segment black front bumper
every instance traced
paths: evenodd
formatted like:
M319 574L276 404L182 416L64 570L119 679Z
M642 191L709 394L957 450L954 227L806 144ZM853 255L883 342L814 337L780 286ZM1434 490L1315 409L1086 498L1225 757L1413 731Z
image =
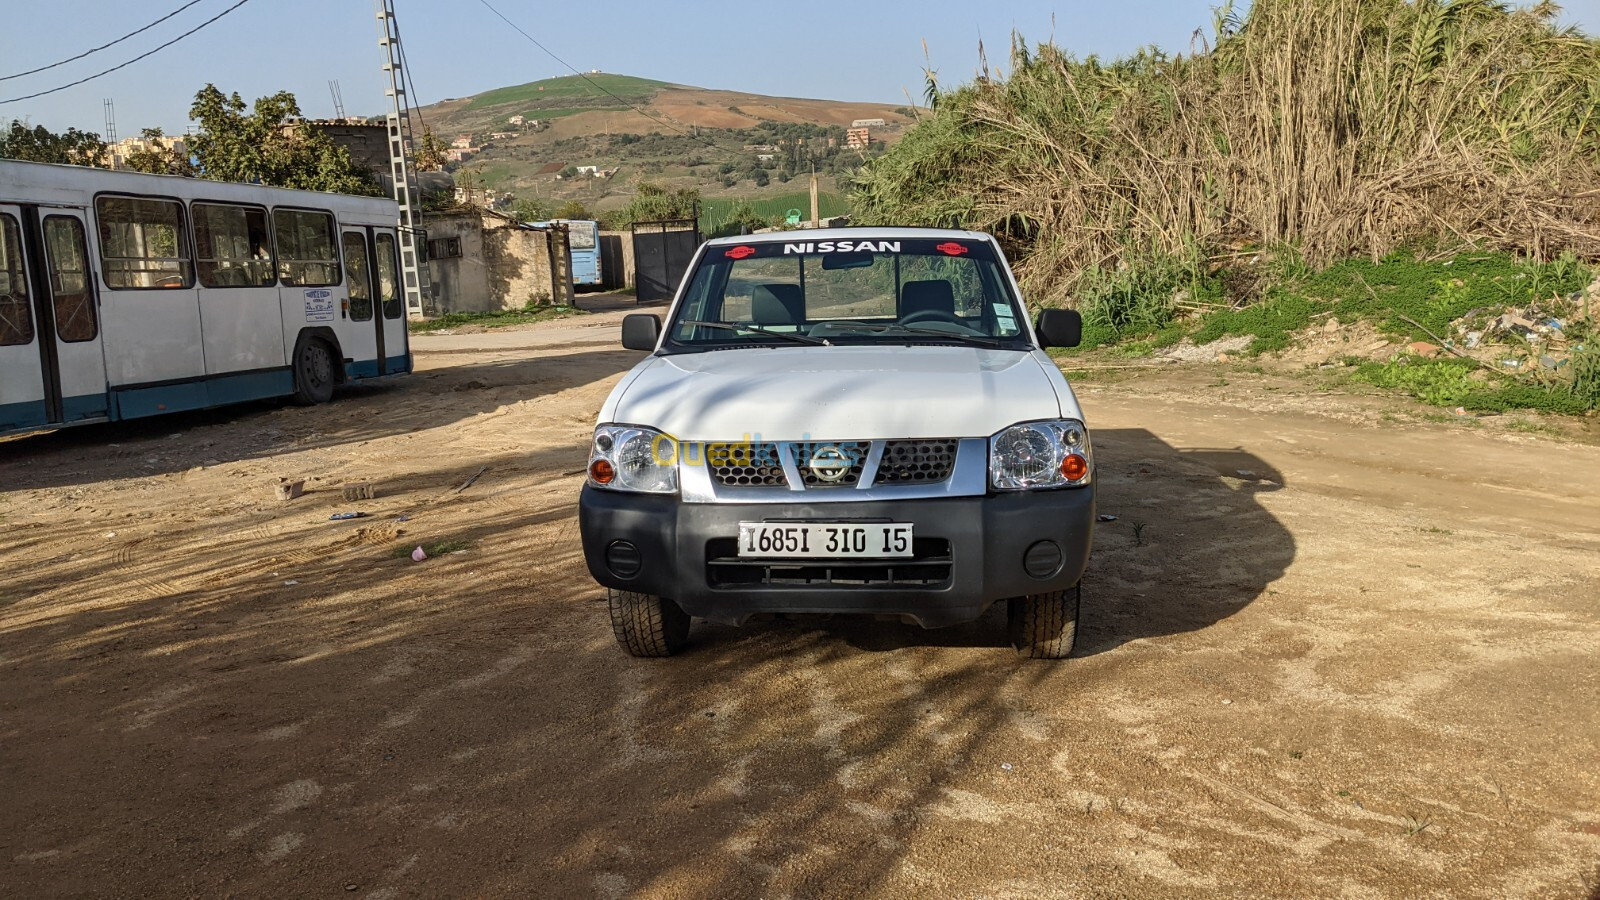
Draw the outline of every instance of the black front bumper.
M585 486L580 499L579 520L586 562L593 577L603 586L671 598L692 616L735 626L758 613L858 613L908 616L927 628L975 620L996 600L1069 588L1078 582L1087 563L1095 517L1094 487L976 497L934 498L839 503L707 504L681 503L678 497L617 492ZM913 559L893 561L755 561L736 557L739 521L912 522L916 539Z

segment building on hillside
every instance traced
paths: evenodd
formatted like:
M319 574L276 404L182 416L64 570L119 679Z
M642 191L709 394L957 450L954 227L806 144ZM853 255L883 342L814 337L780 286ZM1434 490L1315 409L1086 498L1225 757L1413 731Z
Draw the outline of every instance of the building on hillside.
M747 144L742 148L747 151L760 152L765 152L776 151L778 147L772 144Z
M846 131L846 146L850 149L864 150L871 145L870 127L852 127Z
M600 167L595 165L576 166L578 176L601 177L603 173Z
M472 148L473 144L471 135L460 135L452 141L451 147L455 149L468 149Z
M886 121L881 118L869 118L865 119L856 119L851 124L851 128L857 128L886 127Z
M513 217L485 209L466 207L427 215L429 269L435 305L440 313L515 309L531 303L574 304L571 276L570 249L564 227L541 227L519 222Z
M757 161L764 163L773 161L775 158L775 154L771 153L760 153L756 155Z
M526 119L523 115L520 114L511 116L508 120L508 124L515 127L522 127L526 121Z
M187 142L181 137L165 137L157 138L131 137L116 142L108 148L109 165L113 169L125 168L128 157L137 152L146 152L159 149L173 151L184 156L188 155Z
M450 161L458 163L464 162L468 160L474 155L476 148L460 148L452 147L445 151L446 156Z
M386 123L372 124L346 119L304 120L288 123L283 126L284 130L291 134L302 128L319 132L328 138L334 145L344 148L355 163L377 175L389 175L391 171L388 141L388 131Z

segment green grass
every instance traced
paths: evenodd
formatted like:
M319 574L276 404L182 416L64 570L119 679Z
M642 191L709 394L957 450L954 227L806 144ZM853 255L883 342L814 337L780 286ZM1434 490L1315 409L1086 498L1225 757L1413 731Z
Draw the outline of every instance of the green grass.
M584 76L573 75L563 76L491 90L475 96L466 107L471 109L518 103L559 106L566 105L563 101L593 101L616 102L607 93L628 102L641 102L648 99L661 88L670 86L669 83L623 75L603 73Z
M394 549L391 555L395 558L405 558L409 559L417 546L421 546L428 557L433 558L464 550L470 549L471 545L468 541L456 539L451 539L430 543L424 542L420 544L407 543Z
M724 198L702 199L700 209L700 226L702 233L710 234L726 223L740 206L747 205L763 220L773 222L780 219L791 209L799 209L803 220L808 220L810 216L810 203L809 190L758 198ZM819 192L818 205L820 215L824 218L848 214L850 209L848 200L836 194Z
M1248 335L1255 338L1247 352L1258 353L1284 349L1292 342L1294 332L1307 328L1318 314L1330 314L1344 323L1371 320L1380 331L1404 340L1433 340L1423 331L1405 321L1406 316L1440 337L1450 337L1450 322L1478 308L1520 305L1558 293L1566 294L1582 289L1590 278L1587 269L1570 256L1548 263L1526 262L1504 253L1470 253L1439 261L1418 261L1411 252L1400 252L1376 263L1366 259L1347 259L1318 273L1269 287L1261 301L1237 310L1223 310L1206 315L1192 339L1200 345L1228 335Z
M1595 399L1577 396L1558 383L1525 382L1499 378L1489 381L1479 381L1471 376L1476 368L1471 362L1456 358L1428 360L1412 357L1403 357L1386 363L1369 362L1357 367L1351 376L1355 380L1385 388L1401 390L1431 405L1463 408L1470 411L1499 413L1517 409L1529 409L1569 415L1580 415L1595 407Z
M554 306L528 306L520 309L477 312L464 312L450 313L431 320L410 323L409 330L412 334L434 332L468 326L492 328L519 325L576 315L586 315L587 311L574 307Z

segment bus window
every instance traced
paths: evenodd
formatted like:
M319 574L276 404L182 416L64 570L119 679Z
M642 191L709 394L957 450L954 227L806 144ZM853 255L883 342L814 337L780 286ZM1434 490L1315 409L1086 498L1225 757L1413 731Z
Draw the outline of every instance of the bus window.
M94 296L90 288L83 225L75 216L47 216L44 221L45 246L57 333L62 342L80 342L93 340L99 335Z
M161 199L103 196L96 199L103 277L108 287L115 289L140 289L185 288L192 286L192 272L180 202Z
M597 223L593 221L567 221L569 232L569 247L573 250L592 250L596 247Z
M0 346L25 345L32 342L34 334L25 273L23 269L19 227L15 218L9 215L0 214Z
M339 263L334 236L334 221L332 213L278 208L274 211L279 273L283 283L290 286L325 287L340 284Z
M195 232L197 276L204 287L272 286L276 280L273 272L266 210L262 208L196 202L191 207Z
M348 287L350 319L357 321L370 321L373 315L373 308L365 238L363 234L355 232L345 232L342 236L344 258Z
M376 239L376 259L379 290L383 311L383 316L388 319L399 319L402 315L402 302L397 267L395 238L389 234L377 234Z

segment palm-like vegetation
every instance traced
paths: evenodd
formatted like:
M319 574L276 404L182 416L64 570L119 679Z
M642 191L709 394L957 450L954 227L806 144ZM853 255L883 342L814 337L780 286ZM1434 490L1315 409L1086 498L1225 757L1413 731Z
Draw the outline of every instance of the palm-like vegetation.
M1117 61L1077 60L1049 43L1032 52L1019 37L1013 41L1010 73L939 94L937 109L858 179L857 209L867 221L962 225L995 232L1023 259L1018 270L1035 299L1065 301L1081 277L1144 259L1184 260L1196 272L1210 260L1245 247L1289 247L1318 265L1352 253L1380 256L1411 242L1475 243L1545 256L1568 248L1593 257L1600 250L1600 44L1555 25L1551 3L1521 11L1487 0L1257 0L1246 16L1219 10L1214 49L1175 58L1151 49Z

